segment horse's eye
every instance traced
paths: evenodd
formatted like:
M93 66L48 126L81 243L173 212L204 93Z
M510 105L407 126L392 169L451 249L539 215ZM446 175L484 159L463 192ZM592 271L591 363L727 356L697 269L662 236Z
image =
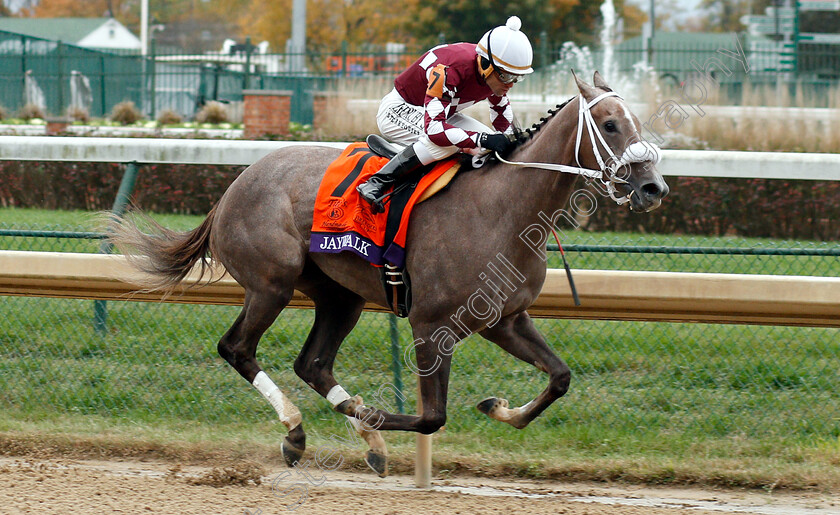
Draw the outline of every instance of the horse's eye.
M604 129L608 132L613 133L618 131L617 126L614 121L606 121L604 125Z

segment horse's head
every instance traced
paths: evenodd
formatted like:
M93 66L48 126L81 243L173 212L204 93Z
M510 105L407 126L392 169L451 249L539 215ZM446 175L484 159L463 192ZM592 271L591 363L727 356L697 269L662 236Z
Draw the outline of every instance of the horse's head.
M644 212L656 209L669 192L669 188L656 168L662 151L642 138L640 120L632 113L624 100L610 89L599 73L595 72L592 86L574 76L580 93L578 125L575 147L575 157L579 166L590 169L599 170L603 173L602 180L607 191L613 199L620 203L629 203L631 211Z

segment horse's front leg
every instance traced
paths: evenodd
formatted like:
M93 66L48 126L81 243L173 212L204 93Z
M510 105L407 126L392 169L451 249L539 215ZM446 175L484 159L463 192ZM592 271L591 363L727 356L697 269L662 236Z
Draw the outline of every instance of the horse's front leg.
M363 427L380 430L396 430L411 431L427 434L433 433L445 425L448 388L452 349L457 342L454 337L447 340L446 348L440 348L430 337L434 329L427 331L413 327L415 339L405 353L409 367L418 375L422 410L420 415L405 415L391 413L364 405L359 397L348 398L334 405L336 410L346 415L353 417L362 423ZM416 365L408 360L412 351L416 358Z
M484 329L479 334L515 357L549 374L549 385L539 396L521 407L510 408L507 399L491 397L478 403L478 409L492 418L508 423L521 430L538 416L556 400L567 392L570 382L571 372L568 366L559 358L554 353L537 330L527 312L522 312L503 318L491 328Z

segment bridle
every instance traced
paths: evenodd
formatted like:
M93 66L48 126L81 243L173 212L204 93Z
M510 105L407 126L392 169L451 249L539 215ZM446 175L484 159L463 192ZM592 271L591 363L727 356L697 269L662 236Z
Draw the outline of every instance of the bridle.
M577 131L575 147L575 160L579 166L574 166L550 163L513 162L505 160L496 152L496 158L501 162L514 166L534 168L573 174L600 180L604 185L609 195L617 204L622 205L629 202L634 190L623 196L618 196L617 184L628 184L628 182L617 175L619 169L632 163L641 162L651 162L655 164L661 160L661 151L657 146L645 141L634 142L625 149L621 157L617 157L605 140L591 114L591 108L603 99L614 96L623 100L616 92L608 91L597 96L591 102L587 102L581 93L579 97L579 107ZM579 154L585 125L594 154L600 170L591 169L580 166ZM605 161L597 144L596 137L608 154L608 160Z

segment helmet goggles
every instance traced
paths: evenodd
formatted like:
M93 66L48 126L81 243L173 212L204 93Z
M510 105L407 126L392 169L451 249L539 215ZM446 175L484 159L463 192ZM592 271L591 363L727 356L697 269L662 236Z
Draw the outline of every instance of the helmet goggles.
M514 84L524 79L525 75L521 75L504 72L497 68L494 68L500 81L504 84Z
M524 75L509 73L502 70L495 62L491 47L491 38L494 28L489 31L487 38L487 48L488 60L495 71L500 81L504 84L513 84L521 81L524 77Z

